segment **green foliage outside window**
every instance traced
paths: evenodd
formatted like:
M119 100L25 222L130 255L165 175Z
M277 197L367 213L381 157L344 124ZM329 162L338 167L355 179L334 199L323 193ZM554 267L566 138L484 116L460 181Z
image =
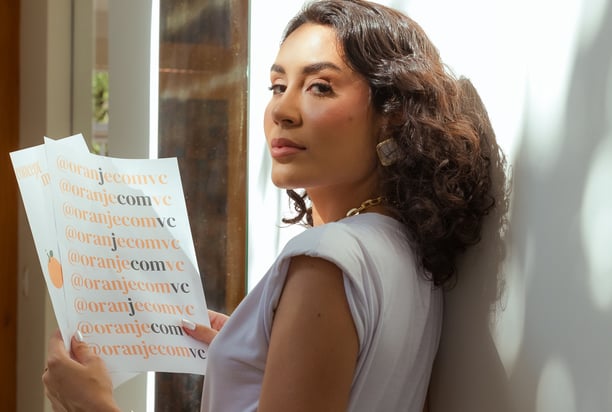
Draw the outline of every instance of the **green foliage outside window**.
M95 123L108 123L109 92L108 72L104 71L95 71L93 77L92 85L93 105L93 115Z

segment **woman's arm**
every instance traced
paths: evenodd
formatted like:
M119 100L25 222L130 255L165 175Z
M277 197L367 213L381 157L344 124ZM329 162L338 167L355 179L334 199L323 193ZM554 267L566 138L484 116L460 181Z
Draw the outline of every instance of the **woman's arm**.
M342 273L337 266L326 260L304 256L299 256L292 259L283 291L275 314L258 411L263 412L339 411L346 410L359 347L358 338L345 294Z

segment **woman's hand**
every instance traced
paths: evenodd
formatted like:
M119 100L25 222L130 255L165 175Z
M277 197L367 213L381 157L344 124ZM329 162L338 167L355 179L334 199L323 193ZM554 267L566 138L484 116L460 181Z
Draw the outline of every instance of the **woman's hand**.
M50 401L54 411L59 412L83 411L108 412L114 412L119 410L113 399L113 388L111 379L103 360L98 356L94 354L87 344L83 342L79 332L71 339L71 354L66 351L60 332L56 331L49 341L47 357L47 365L42 377L45 388L45 393Z
M197 340L210 346L210 344L229 318L228 316L214 311L208 310L211 327L206 326L192 322L186 319L182 319L183 328L185 332Z

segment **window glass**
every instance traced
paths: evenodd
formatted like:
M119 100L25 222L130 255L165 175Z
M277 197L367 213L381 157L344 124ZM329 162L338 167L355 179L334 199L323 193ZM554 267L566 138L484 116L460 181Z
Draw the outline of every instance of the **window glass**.
M160 0L159 97L159 157L177 157L200 270L205 288L207 303L210 309L230 313L244 296L245 285L246 201L246 130L248 30L248 0ZM156 411L199 411L202 381L200 375L166 374L157 373L156 378Z

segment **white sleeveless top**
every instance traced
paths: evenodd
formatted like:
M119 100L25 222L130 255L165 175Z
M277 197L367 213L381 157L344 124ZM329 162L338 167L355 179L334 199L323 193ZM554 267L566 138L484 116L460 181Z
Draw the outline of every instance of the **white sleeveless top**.
M239 305L209 348L207 370L203 391L201 412L244 412L257 410L270 339L274 311L278 303L292 255L306 255L326 259L337 265L343 272L345 291L359 339L359 353L351 390L348 412L391 412L395 411L422 412L432 366L439 341L442 317L442 293L420 274L401 224L389 217L374 213L366 213L309 229L290 240L266 275Z

